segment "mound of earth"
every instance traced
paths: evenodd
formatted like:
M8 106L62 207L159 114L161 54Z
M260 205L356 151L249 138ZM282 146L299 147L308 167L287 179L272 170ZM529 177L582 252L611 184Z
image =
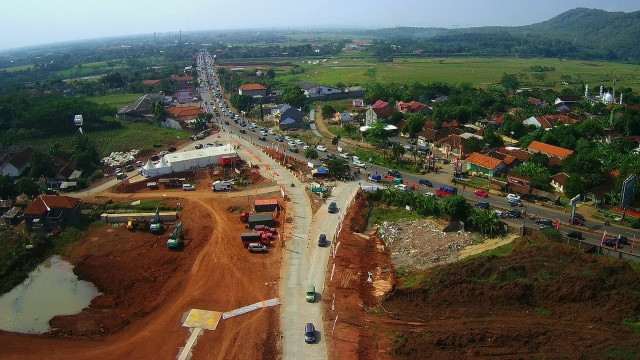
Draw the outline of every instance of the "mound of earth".
M365 248L378 250L357 256L355 252L337 250L336 272L325 297L328 318L326 329L336 328L326 336L333 345L332 355L339 358L376 359L406 358L419 359L565 358L574 359L635 358L640 352L640 338L627 323L638 322L640 290L637 273L628 263L585 253L544 238L524 238L506 246L514 248L502 256L481 256L437 267L396 280L392 290L381 297L375 282L392 278L394 266L390 260L390 253L376 236L358 234L352 225L340 234L341 246L348 248ZM348 268L374 272L373 282L368 284L366 276L355 277L357 281L346 286L341 280ZM349 227L353 220L360 218L367 205L363 198L344 222Z

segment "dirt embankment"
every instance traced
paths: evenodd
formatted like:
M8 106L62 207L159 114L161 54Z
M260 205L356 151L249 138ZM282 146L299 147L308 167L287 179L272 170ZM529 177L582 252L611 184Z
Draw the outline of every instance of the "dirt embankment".
M376 236L357 234L364 228L359 225L368 205L361 198L345 221L345 230L341 233L335 274L324 299L327 310L326 338L332 343L331 359L441 359L554 358L579 359L636 358L640 351L640 340L631 327L623 325L624 320L638 321L640 285L637 272L626 263L579 252L572 248L543 239L529 238L517 241L514 251L502 257L476 257L414 273L398 280L387 296L376 296L375 282L394 278L394 267L390 259L391 255ZM374 272L373 284L367 283L367 271ZM403 288L402 284L411 284L412 288ZM350 272L352 281L345 282ZM331 331L337 316L336 327Z

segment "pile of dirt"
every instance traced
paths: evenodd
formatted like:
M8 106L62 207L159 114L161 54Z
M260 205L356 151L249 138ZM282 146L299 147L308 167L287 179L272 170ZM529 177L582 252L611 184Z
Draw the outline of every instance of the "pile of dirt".
M438 265L450 263L457 261L460 250L474 243L475 237L474 235L464 231L446 233L441 230L439 226L430 220L423 219L418 221L401 220L393 223L385 222L379 226L377 234L391 250L391 258L396 268L405 268L426 269Z
M527 238L516 240L513 251L503 256L477 257L438 267L397 280L386 296L381 296L362 274L374 268L385 269L373 277L373 285L386 274L393 279L394 268L390 254L375 236L365 236L351 231L342 231L339 239L341 246L353 251L338 251L334 279L329 285L326 296L328 340L333 344L332 356L336 358L389 359L393 358L466 359L523 358L635 358L640 351L640 339L626 322L638 322L640 309L640 284L637 271L625 262L584 253L543 238ZM341 280L347 270L339 265L347 263L349 268L360 269L356 281L345 286ZM345 225L358 218L367 204L359 201L347 217Z

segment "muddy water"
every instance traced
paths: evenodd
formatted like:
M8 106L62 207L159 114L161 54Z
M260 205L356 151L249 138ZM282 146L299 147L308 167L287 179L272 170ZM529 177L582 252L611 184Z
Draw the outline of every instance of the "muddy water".
M59 257L54 255L36 268L25 281L0 298L0 329L7 331L22 333L43 333L49 330L49 320L58 315L69 315L77 313L87 306L99 293L92 283L78 280L72 270L73 266Z

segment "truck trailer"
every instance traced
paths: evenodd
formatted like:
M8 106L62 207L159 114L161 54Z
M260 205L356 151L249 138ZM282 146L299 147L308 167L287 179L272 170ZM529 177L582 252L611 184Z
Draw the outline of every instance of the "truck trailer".
M241 221L248 223L248 228L253 229L257 225L264 225L270 227L274 227L275 225L273 214L249 214L244 211L241 215Z
M252 243L260 243L265 245L269 245L272 235L271 233L261 232L254 232L250 233L242 233L241 236L242 245L247 246Z

